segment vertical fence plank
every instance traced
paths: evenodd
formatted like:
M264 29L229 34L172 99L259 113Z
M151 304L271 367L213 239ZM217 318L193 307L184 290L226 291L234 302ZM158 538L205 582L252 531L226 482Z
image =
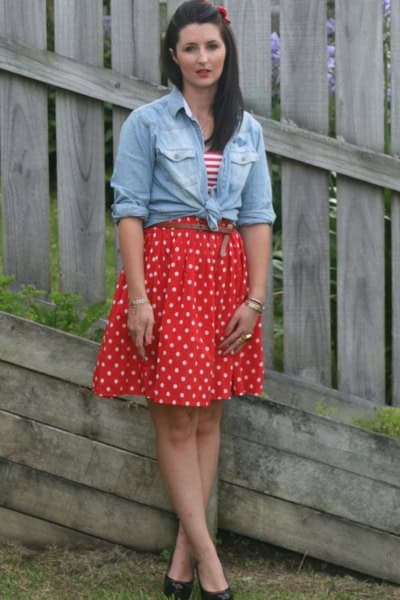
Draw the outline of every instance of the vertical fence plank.
M247 110L251 110L260 115L270 117L271 113L271 52L270 48L271 26L271 11L270 0L249 0L245 3L241 0L224 0L226 6L238 47L240 71L240 82ZM273 291L272 262L271 260L267 288L266 309L263 321L263 339L265 362L266 368L273 368Z
M329 199L327 174L317 169L287 160L282 160L282 217L284 272L284 356L285 371L328 386L331 379L330 348L330 326L329 227ZM326 134L328 130L328 97L326 51L326 4L317 0L281 0L281 114L283 119L291 119L300 127Z
M105 280L104 273L105 251L104 136L103 106L100 102L65 92L57 92L56 105L57 127L57 170L60 259L60 282L62 291L72 291L79 294L89 303L105 298ZM55 0L55 48L58 53L91 65L103 65L103 37L102 16L103 8L101 0L69 0L68 4L60 0Z
M1 95L0 112L0 129L1 137L0 146L3 205L3 269L5 273L15 275L18 283L32 283L40 288L50 290L49 201L48 130L47 103L47 91L45 86L17 76L1 73L0 78ZM46 49L46 0L0 0L0 34L16 42L36 48Z
M112 66L114 70L126 75L133 75L143 80L156 85L160 83L159 51L160 43L160 8L158 0L147 0L143 2L136 0L112 0L111 4L112 26Z
M393 192L391 213L392 223L392 315L393 331L392 342L393 346L392 353L392 404L400 407L400 296L399 292L400 272L400 194ZM391 125L392 154L400 155L400 0L392 0L391 47Z
M384 298L385 294L384 261L384 211L382 190L341 176L337 177L337 201L338 345L339 386L342 391L360 395L378 404L384 402L385 382ZM336 90L337 134L344 137L347 142L362 145L381 152L384 148L383 56L382 7L380 1L370 0L336 0L337 85Z
M237 43L239 55L240 75L241 85L247 109L251 110L260 115L269 117L271 110L271 56L270 47L271 21L270 0L230 0L226 0L225 5L227 9Z
M122 74L130 76L135 76L150 83L159 84L161 79L159 60L160 52L160 7L159 0L148 0L144 3L137 0L111 0L112 68ZM121 127L129 112L123 108L113 107L113 140L114 158L117 152ZM117 236L116 237L116 268L118 273L122 265Z

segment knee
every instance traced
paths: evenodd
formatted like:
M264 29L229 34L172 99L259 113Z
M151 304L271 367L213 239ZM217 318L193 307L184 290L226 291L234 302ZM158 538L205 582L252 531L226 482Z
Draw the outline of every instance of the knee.
M197 436L209 436L218 435L220 431L221 411L216 409L213 407L210 409L201 409L197 429Z
M191 409L176 410L172 410L167 420L163 421L162 425L158 429L157 434L174 446L177 447L186 445L195 436L197 421L195 410Z

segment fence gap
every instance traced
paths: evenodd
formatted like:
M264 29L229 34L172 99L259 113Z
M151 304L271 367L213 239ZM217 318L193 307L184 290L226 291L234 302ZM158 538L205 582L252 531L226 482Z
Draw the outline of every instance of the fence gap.
M400 407L400 296L399 292L400 272L400 193L392 192L391 218L392 222L392 325L393 329L392 342L392 404ZM391 154L400 156L400 0L392 0L391 27Z
M285 333L284 356L285 371L315 382L329 385L331 380L330 346L329 261L329 210L328 175L324 171L284 159L282 163L282 199L284 275L284 329ZM326 134L328 133L328 97L326 51L326 5L318 0L299 0L294 3L289 0L281 0L281 118L293 120L300 127Z
M383 403L385 396L385 370L384 299L385 294L384 241L384 207L382 190L367 184L342 176L337 177L337 243L338 305L338 363L339 387L341 391L358 394L378 404ZM344 137L347 142L368 147L380 152L384 151L384 97L382 10L381 2L374 2L337 0L336 7L337 73L336 101L337 121L337 135Z
M47 100L47 90L45 86L19 76L0 72L0 150L1 164L0 168L3 202L2 218L3 224L3 269L5 274L14 274L18 283L31 283L44 290L50 290L49 196L48 133ZM22 0L0 0L0 35L18 43L35 48L46 49L46 0L33 0L29 2Z

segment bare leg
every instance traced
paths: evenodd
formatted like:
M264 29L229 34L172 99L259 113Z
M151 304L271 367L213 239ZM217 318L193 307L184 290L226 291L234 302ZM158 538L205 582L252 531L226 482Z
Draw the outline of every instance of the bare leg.
M201 479L203 492L204 508L206 509L216 473L220 444L220 424L223 408L223 401L214 400L209 407L197 409L199 414L196 435L196 439ZM179 522L179 528L173 558L169 572L170 576L175 579L181 581L189 581L192 576L192 559L193 553L181 522Z
M227 585L215 547L209 533L205 517L203 487L200 469L200 461L197 445L197 431L199 423L199 410L195 408L189 408L174 406L159 405L149 400L149 406L156 430L158 463L162 477L172 504L181 522L194 557L199 561L199 568L203 586L210 591L217 591L224 589ZM211 474L211 469L207 466L206 471ZM211 485L207 488L209 493Z

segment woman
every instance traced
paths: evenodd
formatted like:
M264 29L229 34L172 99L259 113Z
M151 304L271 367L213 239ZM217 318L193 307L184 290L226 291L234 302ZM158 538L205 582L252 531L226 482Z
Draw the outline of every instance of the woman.
M203 0L188 0L177 9L167 29L162 59L169 79L175 86L169 94L132 112L123 125L111 185L116 189L112 215L117 223L123 266L94 374L94 391L99 395L141 394L146 397L156 431L158 463L168 494L180 521L176 544L164 582L164 592L168 597L189 598L193 587L193 567L196 563L202 599L227 600L233 598L207 526L205 512L218 461L223 400L246 393L261 394L263 386L263 364L260 314L264 304L269 255L271 225L275 219L261 126L243 109L239 85L237 51L226 10Z

